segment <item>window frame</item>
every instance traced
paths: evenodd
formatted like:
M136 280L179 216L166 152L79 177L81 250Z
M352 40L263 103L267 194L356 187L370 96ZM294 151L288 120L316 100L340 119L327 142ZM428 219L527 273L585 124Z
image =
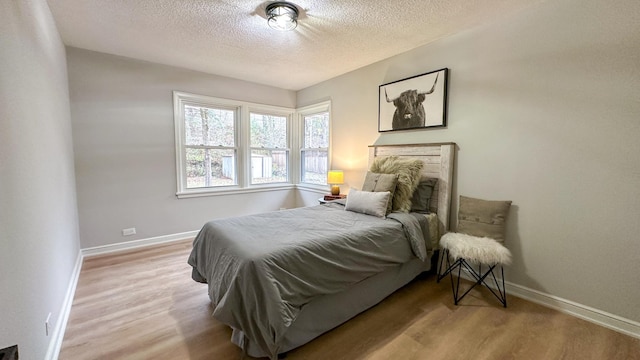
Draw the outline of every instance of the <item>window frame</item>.
M238 169L239 165L240 143L239 133L240 117L241 108L238 106L232 106L232 104L206 103L197 101L184 100L180 108L181 124L181 129L180 140L183 141L180 154L181 168L180 180L185 189L194 191L198 191L203 189L216 188L221 189L238 187L239 181L239 173ZM210 108L217 110L225 110L234 112L234 142L233 146L215 145L188 145L183 142L186 141L185 125L184 127L185 116L184 109L186 105L197 107ZM234 176L234 184L196 188L188 189L186 152L188 148L199 149L230 150L234 152L234 164L233 168Z
M295 160L293 156L296 147L293 119L296 111L292 108L260 104L220 98L177 91L173 91L176 159L177 198L184 198L265 191L281 188L291 188L295 186L295 182L297 169ZM235 136L236 162L235 170L236 184L212 187L192 188L187 188L186 156L184 106L191 105L230 110L234 110L236 114L235 119ZM251 184L250 112L267 115L286 116L287 120L287 129L288 173L286 182L259 184Z
M296 151L297 157L296 162L298 167L296 183L298 187L311 190L318 190L326 193L328 186L326 182L326 176L324 184L306 183L301 181L303 178L302 173L304 170L302 164L302 152L313 148L304 148L305 117L316 114L325 112L328 113L329 119L327 158L327 171L331 169L332 161L332 124L331 103L330 99L322 102L317 103L302 107L296 109L297 141Z
M263 105L255 106L252 105L247 108L247 132L246 136L247 142L247 183L248 187L270 187L279 186L285 184L293 184L291 171L292 157L292 140L293 136L292 127L293 117L295 113L294 109ZM285 150L287 154L287 177L286 181L282 182L265 183L261 184L260 183L252 184L252 174L251 170L252 152L253 149L274 150ZM251 140L251 128L250 119L251 113L263 115L281 116L286 118L286 146L284 149L272 148L258 148L252 147Z

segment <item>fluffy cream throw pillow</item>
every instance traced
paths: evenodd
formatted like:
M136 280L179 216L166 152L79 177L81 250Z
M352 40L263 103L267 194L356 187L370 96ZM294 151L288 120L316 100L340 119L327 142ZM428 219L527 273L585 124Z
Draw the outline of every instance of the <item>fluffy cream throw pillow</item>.
M375 173L392 174L396 174L398 178L397 186L392 199L392 211L410 212L412 202L411 201L413 194L421 178L421 171L424 163L419 159L403 158L396 156L389 156L375 159L371 166L370 171Z

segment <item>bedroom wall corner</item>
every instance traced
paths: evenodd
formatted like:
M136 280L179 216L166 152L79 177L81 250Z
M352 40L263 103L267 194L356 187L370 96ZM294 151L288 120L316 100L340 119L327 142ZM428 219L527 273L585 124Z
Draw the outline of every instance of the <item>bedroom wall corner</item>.
M62 339L66 314L73 295L69 289L75 284L74 278L80 253L69 98L65 50L48 6L46 0L24 0L20 1L0 1L0 50L2 57L0 64L0 272L0 348L18 344L20 357L26 359L55 359ZM45 330L45 323L48 318L50 326L49 335Z

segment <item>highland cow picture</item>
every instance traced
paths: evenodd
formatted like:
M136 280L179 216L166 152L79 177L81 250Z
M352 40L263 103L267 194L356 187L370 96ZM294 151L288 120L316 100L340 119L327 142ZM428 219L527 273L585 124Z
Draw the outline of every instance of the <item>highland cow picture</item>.
M438 70L385 84L379 86L379 108L378 131L382 132L399 130L420 129L446 126L446 109L448 68Z

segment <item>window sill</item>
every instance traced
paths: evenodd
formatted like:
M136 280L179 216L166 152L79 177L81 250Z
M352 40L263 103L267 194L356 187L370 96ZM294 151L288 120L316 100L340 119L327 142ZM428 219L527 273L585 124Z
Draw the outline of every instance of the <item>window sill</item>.
M299 189L324 195L325 194L327 194L327 192L330 192L330 189L325 185L301 184L296 184L295 187Z
M180 192L176 192L176 197L180 199L210 196L220 196L238 194L243 194L265 192L293 189L297 187L293 184L279 184L275 185L266 185L254 186L250 188L238 188L238 187L222 189L199 189Z

